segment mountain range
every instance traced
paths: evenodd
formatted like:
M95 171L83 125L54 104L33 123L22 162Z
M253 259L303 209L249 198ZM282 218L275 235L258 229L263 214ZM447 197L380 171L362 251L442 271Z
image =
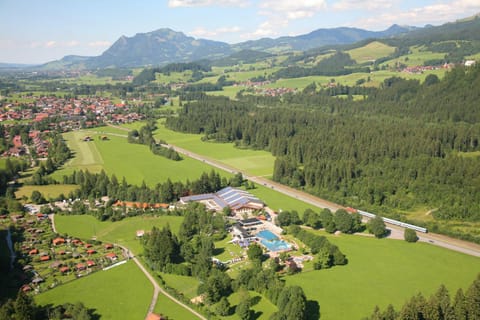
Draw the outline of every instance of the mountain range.
M285 36L273 39L265 38L234 44L190 37L181 32L165 28L150 32L137 34L131 37L122 36L109 48L100 55L91 57L70 55L58 60L50 62L34 68L43 70L66 69L91 69L116 68L126 68L150 66L161 66L171 63L196 61L205 59L213 61L222 59L227 62L231 55L244 52L250 52L256 55L266 55L297 51L306 51L322 47L345 45L353 45L367 39L382 39L387 42L391 42L393 46L398 46L399 41L404 45L424 44L434 41L457 40L471 40L480 41L480 19L476 16L438 26L426 26L422 28L394 25L383 31L372 31L356 28L344 27L324 29L319 29L303 35L295 36ZM9 66L0 65L4 68Z
M274 39L270 38L265 38L234 44L203 39L197 39L167 28L160 29L146 33L139 33L131 37L122 36L109 48L99 56L90 57L76 56L67 56L59 60L50 62L41 66L42 69L60 69L65 68L90 69L114 67L123 68L164 65L169 63L194 61L204 59L213 60L223 58L240 51L247 50L263 51L269 53L275 53L297 51L303 51L327 45L351 44L369 38L384 38L408 32L417 28L394 25L383 31L371 31L355 28L344 27L327 29L319 29L303 35L295 36L286 36Z

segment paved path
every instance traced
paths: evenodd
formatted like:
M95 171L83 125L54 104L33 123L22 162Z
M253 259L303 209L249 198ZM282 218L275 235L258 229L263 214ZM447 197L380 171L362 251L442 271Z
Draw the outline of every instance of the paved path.
M133 260L136 264L149 280L152 284L154 288L154 291L151 303L150 304L147 315L152 312L153 312L155 307L157 303L158 297L160 293L166 296L174 302L179 305L186 309L200 319L207 320L205 317L187 305L180 301L160 287L158 283L155 279L148 271L138 259L137 257L133 256L131 252L126 247L119 245L126 252L128 257Z
M147 315L152 312L153 312L157 302L159 294L161 293L166 296L174 302L179 305L186 309L200 319L207 320L205 317L187 305L177 299L171 295L162 288L160 287L158 283L155 279L148 271L138 259L138 258L134 256L130 250L122 245L115 244L122 248L127 258L132 259L149 280L152 284L154 288L154 291L152 299L148 309ZM48 216L50 217L52 224L52 228L55 233L57 233L55 229L55 216L56 215L52 214Z

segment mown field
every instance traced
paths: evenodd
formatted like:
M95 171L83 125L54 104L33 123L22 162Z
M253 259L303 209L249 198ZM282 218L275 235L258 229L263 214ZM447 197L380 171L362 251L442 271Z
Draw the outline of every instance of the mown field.
M375 305L379 305L383 310L390 302L398 309L413 295L421 291L427 297L438 289L440 284L446 284L452 298L459 287L466 289L480 271L480 259L424 243L411 244L401 240L379 239L367 237L346 235L334 236L328 235L329 240L340 248L346 255L349 261L348 265L335 267L331 269L301 273L294 276L285 278L288 285L301 285L309 300L313 299L319 301L322 319L359 319L372 313Z
M354 49L347 51L347 52L356 62L360 64L366 62L373 61L380 58L387 56L391 54L395 51L395 48L382 43L377 41L374 41L362 47Z
M202 134L186 134L173 131L166 128L163 124L163 119L158 122L158 128L155 132L155 138L164 140L169 143L221 162L240 170L244 170L253 175L270 177L273 173L273 167L275 159L270 153L266 151L236 148L232 143L223 143L207 142L201 141Z
M146 315L153 293L153 289L152 285L132 260L124 264L106 271L100 271L86 277L63 285L35 296L35 300L39 305L73 303L80 301L89 309L94 309L96 314L100 315L100 319L104 320L113 319L144 319ZM164 315L174 316L174 314L165 309Z
M32 192L35 190L39 191L43 195L45 199L49 199L56 198L62 194L66 196L72 191L78 189L78 185L69 185L60 184L56 185L24 185L18 189L15 193L16 199L26 197L30 199Z
M71 174L75 170L88 170L91 172L99 172L103 169L109 175L115 174L120 179L124 176L130 184L140 185L143 181L150 186L155 186L157 183L166 181L169 177L172 181L185 181L188 179L193 180L199 178L203 172L210 172L211 168L207 165L199 161L186 157L181 161L174 161L152 154L147 146L138 144L129 144L126 138L110 134L105 134L110 138L105 141L100 140L98 135L94 133L86 131L75 131L64 134L69 147L74 153L74 157L59 170L52 174L52 176L62 182L62 176ZM89 142L82 141L83 138L88 135L92 136L94 140Z

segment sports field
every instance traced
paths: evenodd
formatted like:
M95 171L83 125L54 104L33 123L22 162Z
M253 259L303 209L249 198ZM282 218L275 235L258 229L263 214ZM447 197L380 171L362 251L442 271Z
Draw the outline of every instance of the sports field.
M132 260L124 264L106 271L99 271L84 278L79 279L57 287L57 288L35 296L35 300L39 305L53 304L74 303L80 301L89 309L95 309L95 313L100 315L100 319L144 319L146 315L153 293L153 289L152 285ZM164 315L174 315L165 310Z
M300 285L304 290L308 300L313 299L319 301L322 319L360 319L371 314L375 305L379 305L383 311L390 302L398 309L413 295L421 291L427 297L439 288L439 284L445 284L450 291L450 295L454 297L456 290L460 287L466 289L474 279L479 272L480 259L424 243L408 243L402 240L378 239L367 237L347 235L335 236L328 235L329 240L340 248L346 255L349 261L347 265L335 267L331 269L307 272L285 278L288 285Z
M56 215L55 216L55 225L58 233L65 234L83 239L90 239L95 236L99 241L117 243L128 247L134 254L141 254L144 250L140 240L136 238L136 230L142 230L146 232L151 230L154 225L159 229L168 224L173 232L177 233L184 218L175 216L160 216L156 217L146 216L142 216L127 218L116 222L106 221L102 222L90 215Z

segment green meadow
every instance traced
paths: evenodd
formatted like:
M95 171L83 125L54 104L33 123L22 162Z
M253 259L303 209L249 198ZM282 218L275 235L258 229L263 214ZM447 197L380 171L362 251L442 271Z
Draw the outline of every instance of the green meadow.
M124 264L106 271L99 271L91 275L63 285L35 296L35 300L38 304L43 305L52 304L56 305L63 304L68 302L73 303L80 301L89 309L94 309L96 314L100 315L100 319L144 319L148 310L148 307L152 297L153 289L152 285L132 260ZM164 315L171 315L165 310Z
M70 149L74 152L74 157L59 170L52 174L53 177L61 181L63 175L71 174L75 170L88 170L91 172L99 172L103 169L109 175L115 174L120 179L124 176L129 183L139 185L144 181L148 186L153 186L160 182L166 181L169 177L172 181L184 181L197 179L202 173L211 171L211 167L199 161L186 157L181 161L173 161L160 156L154 155L147 146L138 144L132 144L128 143L126 138L111 134L106 133L108 140L101 140L97 135L87 131L75 131L64 134L66 140ZM88 135L92 136L94 140L89 142L84 142L83 138Z
M159 274L168 286L173 288L180 292L186 297L190 299L194 298L194 297L198 296L197 291L198 286L201 281L193 277L177 275L173 274L163 273L163 272Z
M24 185L18 189L15 193L16 198L20 198L25 197L29 198L34 190L40 191L46 200L56 198L62 194L66 196L72 191L78 189L78 185L72 185L56 184L54 185Z
M253 291L249 291L248 293L253 304L251 308L254 313L254 319L261 320L266 320L270 319L271 314L277 311L277 307L273 304L265 297ZM231 308L235 308L240 302L241 297L238 293L234 293L229 297L229 301L231 305ZM222 319L238 319L238 315L234 314Z
M159 294L157 302L154 309L154 312L168 317L169 320L175 320L194 319L198 319L197 317L181 306L177 304L173 301L164 295L163 294Z
M141 254L144 250L140 240L136 238L136 230L142 230L146 232L151 230L153 226L161 228L168 224L173 232L177 233L184 218L175 216L141 216L126 218L120 221L115 222L107 221L101 221L90 215L57 215L55 217L55 226L59 234L66 234L83 239L90 239L94 237L104 242L118 243L127 247L135 254Z
M322 319L359 319L372 313L376 304L383 310L391 303L398 309L414 294L421 292L427 297L436 291L441 284L445 284L453 297L458 288L466 289L474 279L479 272L480 258L470 256L424 243L409 243L400 240L378 239L367 237L347 235L335 236L327 235L329 240L340 248L342 252L346 254L349 262L346 266L340 266L330 269L306 272L285 278L288 285L300 285L304 290L308 300L318 300Z
M253 175L270 177L273 173L274 158L270 152L258 150L236 148L232 143L223 143L207 142L201 141L202 134L188 134L176 132L168 129L163 125L163 120L159 120L158 127L155 133L155 138L164 140L171 144L218 161L240 170L244 170Z
M382 57L388 56L394 52L395 48L382 43L377 41L374 41L362 47L354 49L347 51L347 52L356 62L360 64L366 62L372 61L378 59Z
M282 210L285 211L289 211L296 210L302 217L304 211L308 208L318 211L320 210L316 207L311 205L297 199L278 192L273 189L266 187L257 184L255 189L247 190L251 193L266 203L268 207L272 209L277 212Z

